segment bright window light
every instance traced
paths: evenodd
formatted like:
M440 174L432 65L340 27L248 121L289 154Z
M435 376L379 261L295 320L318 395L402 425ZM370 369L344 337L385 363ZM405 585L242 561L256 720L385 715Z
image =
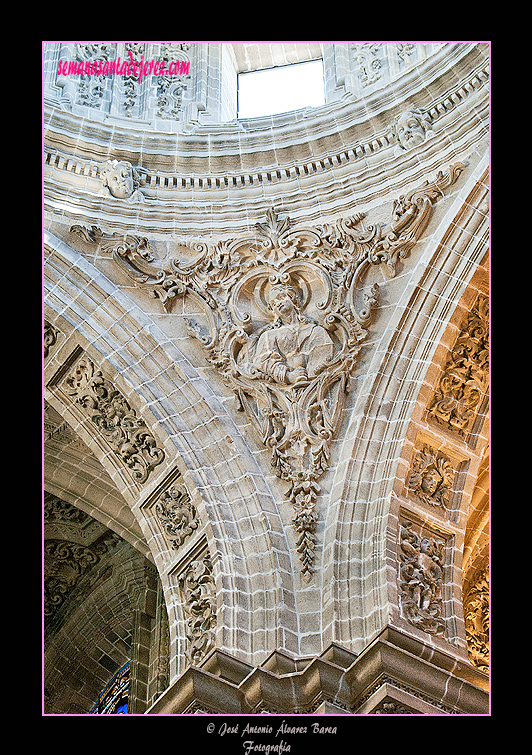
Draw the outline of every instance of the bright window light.
M313 107L323 105L325 101L324 95L323 64L322 59L238 74L238 118L250 118L281 113L309 106Z

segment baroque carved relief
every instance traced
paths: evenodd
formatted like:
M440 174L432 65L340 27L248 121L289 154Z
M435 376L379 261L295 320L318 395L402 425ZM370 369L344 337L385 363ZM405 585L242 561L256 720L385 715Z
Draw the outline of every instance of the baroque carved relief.
M55 327L51 325L48 321L44 320L43 323L43 330L44 334L43 345L43 352L45 360L48 355L51 347L56 343L59 332Z
M383 701L376 710L372 711L372 714L379 715L387 714L390 715L402 715L413 714L416 712L394 701Z
M397 116L394 120L392 128L392 133L397 140L398 144L395 154L401 154L405 151L414 147L420 144L433 135L432 126L430 116L420 109L406 111Z
M72 543L62 540L47 540L44 546L45 573L44 588L45 617L51 616L57 608L61 606L67 594L75 585L78 580L88 569L99 561L99 555L90 548L77 543Z
M85 586L89 587L96 577L86 575L99 563L102 556L114 548L120 541L119 537L76 507L50 494L45 494L43 514L44 532L44 612L47 630L53 629L53 619L72 591L85 579Z
M214 243L176 240L176 245L197 259L187 264L175 257L164 267L157 267L148 240L129 235L103 233L100 229L75 226L70 229L111 256L139 287L148 289L170 312L176 297L186 295L195 301L204 313L203 321L187 320L189 332L201 342L208 360L218 371L237 396L239 410L246 411L264 446L271 451L271 462L277 476L288 483L287 497L292 504L303 577L311 578L316 541L318 481L328 467L332 440L340 420L349 384L379 298L379 285L364 286L364 277L371 266L383 264L392 277L400 258L404 257L419 239L428 222L433 205L456 180L465 166L458 164L395 201L390 226L364 225L364 213L317 226L293 226L289 218L280 218L273 208L267 212L266 222L256 223L253 234Z
M464 322L460 333L451 351L428 410L428 417L465 437L471 432L476 418L488 389L489 371L489 298L480 294Z
M450 461L446 456L434 450L429 445L424 445L422 449L415 454L406 486L424 503L444 509L448 509L451 489L455 473Z
M100 172L102 183L101 195L106 196L112 195L113 197L121 199L126 199L130 202L143 201L143 196L139 188L142 184L144 180L144 173L141 169L133 167L129 161L119 161L115 159L106 162Z
M191 78L189 74L175 75L163 75L158 77L157 88L157 109L156 113L158 117L175 120L179 119L182 112L182 102L183 96L187 89L187 80ZM189 43L177 43L166 43L162 45L161 54L163 60L167 63L171 61L178 61L189 62L190 58L187 52L191 46ZM167 64L166 68L170 68Z
M403 520L400 527L399 556L399 583L401 604L405 617L413 626L436 636L443 636L445 632L445 622L443 614L442 584L443 580L444 540L430 536L424 536L414 528L412 522Z
M123 108L126 116L131 117L137 101L140 88L136 77L133 72L122 77L123 95ZM131 62L135 61L139 63L142 61L145 50L145 44L136 42L127 42L125 45L125 50Z
M366 87L375 83L382 77L382 62L379 56L382 54L382 45L378 43L364 42L354 44L353 49L354 59L358 65L358 75L362 87Z
M104 75L84 75L80 77L78 88L78 104L96 108L101 106L106 80ZM76 61L93 62L108 59L111 53L111 45L104 43L76 43Z
M466 635L470 662L484 672L489 673L489 620L490 616L489 605L489 577L487 569L478 573L464 595L463 603Z
M155 506L155 512L169 539L173 549L178 549L185 541L198 527L200 522L196 509L187 492L182 490L177 485L172 485L169 489L162 493Z
M164 451L158 447L155 439L143 420L130 405L124 397L87 356L82 356L63 383L66 392L86 411L104 439L117 456L124 462L137 482L144 483L153 469L164 460Z
M214 630L216 626L216 596L212 563L208 555L203 555L189 563L185 570L179 575L178 583L182 593L186 621L187 657L191 665L196 665L214 645Z

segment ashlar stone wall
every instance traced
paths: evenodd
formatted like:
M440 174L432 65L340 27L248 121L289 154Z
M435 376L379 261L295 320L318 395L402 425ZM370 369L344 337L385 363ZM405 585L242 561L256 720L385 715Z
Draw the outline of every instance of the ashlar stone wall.
M398 705L408 712L485 713L486 653L479 576L486 573L487 362L488 282L488 108L486 44L458 44L405 47L394 69L389 48L347 44L322 47L335 63L335 93L323 108L250 123L221 123L219 111L167 130L134 114L115 116L102 95L98 115L83 110L50 75L45 86L45 402L89 453L91 464L64 463L66 447L46 443L45 489L95 516L149 558L156 568L168 616L169 688L149 712L326 712L385 712ZM202 69L214 80L223 56L238 67L238 55L221 44L180 49L190 57L197 89ZM282 693L283 710L275 709L275 694L290 678L301 692ZM55 47L45 51L51 61L60 53ZM267 696L264 680L277 679ZM367 64L373 54L382 66Z

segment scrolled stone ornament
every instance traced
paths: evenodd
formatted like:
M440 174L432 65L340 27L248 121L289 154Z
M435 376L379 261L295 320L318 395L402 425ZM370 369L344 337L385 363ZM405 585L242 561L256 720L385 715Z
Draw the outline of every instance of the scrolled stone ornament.
M433 204L443 196L443 190L455 182L465 166L456 163L447 174L438 173L436 179L406 193L395 202L390 226L364 225L364 212L317 226L293 225L288 217L280 218L273 207L266 212L266 221L257 223L251 233L217 242L176 240L176 246L197 259L187 264L174 257L164 268L150 264L135 245L124 255L112 250L113 258L138 286L159 298L168 313L178 296L192 297L204 314L202 323L187 317L188 333L200 340L207 358L237 397L239 410L246 412L261 442L270 450L272 466L277 476L288 483L287 495L296 512L293 519L304 579L311 579L316 542L318 481L329 466L331 443L341 418L352 375L379 300L379 285L364 286L365 275L372 266L384 264L390 276L395 275L398 263L418 241L429 220Z

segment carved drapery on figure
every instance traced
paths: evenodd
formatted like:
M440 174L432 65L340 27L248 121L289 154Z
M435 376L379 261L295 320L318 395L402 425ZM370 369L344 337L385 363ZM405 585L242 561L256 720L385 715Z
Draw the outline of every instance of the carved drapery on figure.
M405 256L419 239L429 219L433 203L442 197L443 190L454 183L464 167L457 163L449 172L395 200L390 226L364 225L364 213L318 226L293 226L289 218L280 219L274 209L268 211L266 221L255 225L255 232L240 238L211 243L176 240L176 246L196 254L197 260L187 265L175 257L163 268L157 268L147 239L131 235L107 234L94 227L89 230L76 225L70 229L112 256L135 283L159 298L168 312L177 296L186 295L195 299L205 313L204 322L187 320L189 332L201 341L209 362L216 368L237 396L239 410L246 411L263 444L271 450L271 462L277 476L289 484L287 495L293 506L297 543L304 578L312 577L318 515L314 506L320 490L318 480L328 468L331 442L339 421L352 373L380 294L378 284L363 288L364 276L372 265L384 264L393 277L399 259Z

